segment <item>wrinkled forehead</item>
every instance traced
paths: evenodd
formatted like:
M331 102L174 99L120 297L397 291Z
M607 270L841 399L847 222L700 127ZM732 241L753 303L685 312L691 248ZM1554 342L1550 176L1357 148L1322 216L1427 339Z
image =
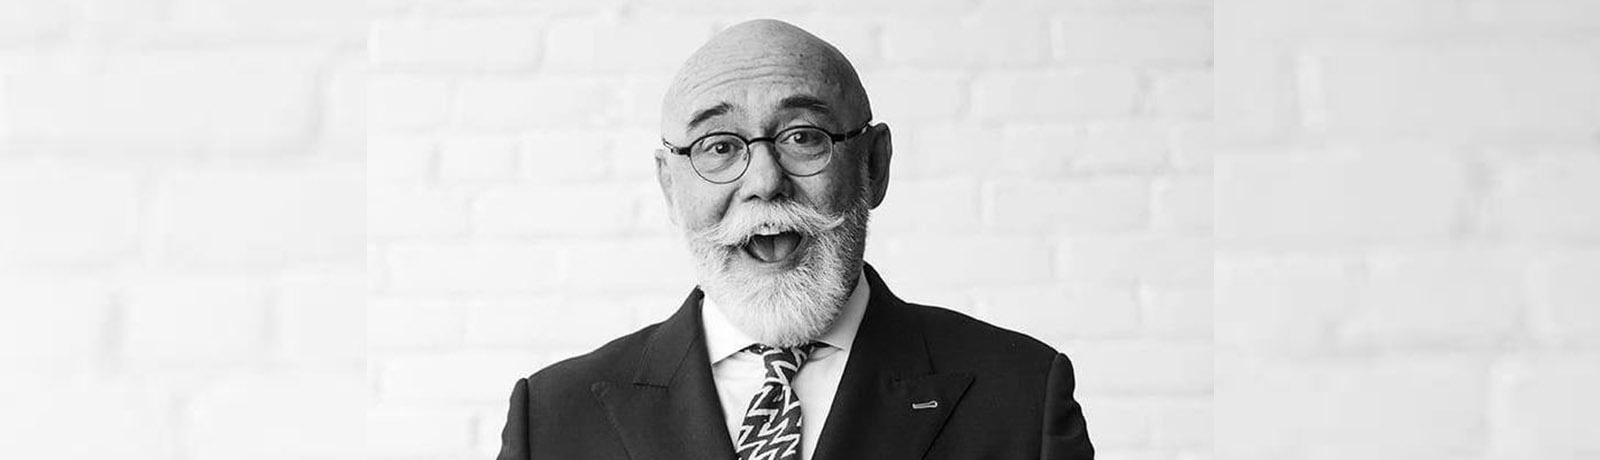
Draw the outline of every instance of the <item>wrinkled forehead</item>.
M677 81L663 103L662 132L667 135L686 133L710 121L756 126L799 111L835 125L850 108L845 81L819 66L767 59L729 62L685 75Z

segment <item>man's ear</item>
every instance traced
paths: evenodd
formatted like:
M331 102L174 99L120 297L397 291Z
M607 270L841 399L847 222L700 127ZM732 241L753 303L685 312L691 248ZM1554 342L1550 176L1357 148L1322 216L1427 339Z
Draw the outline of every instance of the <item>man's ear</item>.
M875 209L883 202L888 188L890 175L890 165L892 157L892 137L890 128L885 122L871 128L873 135L873 141L869 147L866 160L867 178L872 195L869 203L871 208Z
M657 179L666 203L669 217L675 222L676 216L675 204L673 200L672 187L672 177L667 170L667 158L668 152L664 149L659 148L654 151L654 157Z

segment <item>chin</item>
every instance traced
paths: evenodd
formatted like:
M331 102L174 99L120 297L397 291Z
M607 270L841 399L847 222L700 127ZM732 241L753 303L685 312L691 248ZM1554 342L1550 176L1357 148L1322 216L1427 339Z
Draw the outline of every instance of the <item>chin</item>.
M860 273L865 240L866 212L864 208L849 212L843 225L820 233L804 235L801 244L784 260L766 261L756 257L743 247L719 245L691 239L690 244L702 290L739 329L761 344L780 347L792 347L812 342L821 336L838 316Z

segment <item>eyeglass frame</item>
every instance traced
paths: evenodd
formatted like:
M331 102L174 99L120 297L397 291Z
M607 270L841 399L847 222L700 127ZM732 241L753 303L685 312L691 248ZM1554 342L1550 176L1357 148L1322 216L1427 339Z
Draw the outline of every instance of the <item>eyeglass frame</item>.
M753 160L753 153L749 152L756 142L772 142L775 153L780 157L778 163L785 173L795 177L809 177L822 173L829 166L835 153L833 144L851 140L864 134L872 127L873 123L869 120L857 129L842 133L833 133L822 127L813 125L797 125L782 129L771 136L750 138L746 138L739 133L727 131L718 131L705 134L696 138L685 147L674 146L663 137L661 142L668 152L688 158L692 170L705 181L715 184L729 184L737 181L744 176ZM719 135L732 136L745 144L746 156L743 169L729 180L719 182L709 179L695 166L691 156L694 145L708 138ZM827 162L816 171L808 174L794 174L784 168L781 159L783 154L775 142L785 134L795 130L807 128L814 129L828 136L830 142Z

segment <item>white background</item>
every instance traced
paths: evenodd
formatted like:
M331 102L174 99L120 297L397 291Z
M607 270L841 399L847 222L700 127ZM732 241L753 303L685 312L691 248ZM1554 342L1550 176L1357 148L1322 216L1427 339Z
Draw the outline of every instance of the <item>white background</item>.
M837 44L859 67L879 118L895 129L896 153L890 196L875 218L868 256L903 298L955 308L1046 340L1074 357L1091 434L1104 459L1589 458L1600 456L1600 396L1600 232L1600 3L1583 0L1137 0L851 2L383 0L369 2L202 0L3 0L0 19L0 458L95 458L490 458L514 378L666 316L689 290L688 263L670 229L650 171L660 93L676 64L720 27L751 17L786 18Z

